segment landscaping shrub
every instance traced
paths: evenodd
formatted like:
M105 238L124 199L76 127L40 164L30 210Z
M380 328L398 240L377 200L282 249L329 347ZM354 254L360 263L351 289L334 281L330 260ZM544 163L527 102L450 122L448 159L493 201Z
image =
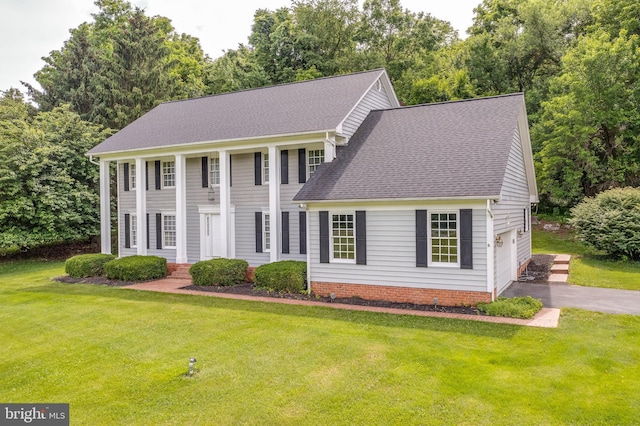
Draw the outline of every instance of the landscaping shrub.
M615 258L640 260L640 188L629 188L612 189L603 192L592 198L586 198L579 204L572 209L572 218L569 222L575 229L580 239L586 244L604 252Z
M485 303L481 302L477 304L477 308L488 315L493 316L509 317L513 318L530 319L541 309L543 305L541 301L530 296L525 296L523 297L516 297L510 298L500 297L496 300L490 303Z
M167 273L166 259L155 256L130 256L112 260L104 265L105 276L110 279L126 281L140 281L163 278Z
M306 269L306 262L300 261L290 261L282 261L266 264L258 267L255 271L255 286L267 289L271 291L296 293L305 291L307 274Z
M209 286L217 285L222 286L230 286L239 284L245 281L248 264L247 261L240 259L232 259L221 258L198 262L192 266L189 271L192 277L192 281L194 285Z
M98 276L102 276L104 273L104 265L115 258L115 256L110 254L101 254L87 254L74 256L66 260L65 265L65 273L72 277L79 278Z
M9 247L0 247L0 257L9 258L11 258L21 253L21 249L19 247L15 246L11 246Z

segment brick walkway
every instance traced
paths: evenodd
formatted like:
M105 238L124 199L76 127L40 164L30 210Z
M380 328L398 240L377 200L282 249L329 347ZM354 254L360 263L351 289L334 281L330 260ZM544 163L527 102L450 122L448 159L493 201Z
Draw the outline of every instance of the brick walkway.
M548 328L557 328L561 309L549 308L544 308L531 319L527 320L510 318L437 312L407 310L403 309L366 306L335 303L336 304L303 300L287 299L220 293L192 290L184 290L180 288L191 285L191 281L183 279L168 279L131 285L122 288L178 294L187 294L250 301L295 305L325 307L347 310L377 312L382 313L431 317L448 318L486 322Z

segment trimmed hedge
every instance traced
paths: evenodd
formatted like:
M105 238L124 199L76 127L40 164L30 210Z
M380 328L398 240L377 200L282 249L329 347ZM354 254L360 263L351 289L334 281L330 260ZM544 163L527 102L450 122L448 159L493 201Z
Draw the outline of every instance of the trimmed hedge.
M140 281L163 278L167 273L167 263L165 258L154 256L139 256L130 256L112 260L108 262L104 265L105 278L126 281Z
M100 276L104 275L104 265L115 258L115 256L110 254L87 254L74 256L66 260L65 265L65 273L74 278L83 278L87 277Z
M300 261L286 260L262 265L255 269L255 286L261 288L267 289L271 291L296 293L306 291L307 287L307 267L306 262Z
M499 297L494 301L490 303L485 303L481 302L477 304L477 309L491 316L496 316L527 319L532 318L543 306L542 302L529 296L525 296L523 297L512 297L514 298Z
M192 266L189 271L191 275L193 284L203 286L233 286L245 282L246 278L246 273L248 266L248 262L241 259L233 259L220 258L216 259L208 260L198 262Z

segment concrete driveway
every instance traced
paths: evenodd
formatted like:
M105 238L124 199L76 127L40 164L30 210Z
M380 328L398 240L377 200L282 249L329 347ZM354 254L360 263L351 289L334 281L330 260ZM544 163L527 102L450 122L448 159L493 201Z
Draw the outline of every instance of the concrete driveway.
M640 291L597 288L555 283L535 284L531 283L513 282L501 295L506 297L523 296L529 295L542 301L545 307L555 308L572 307L607 313L640 315Z

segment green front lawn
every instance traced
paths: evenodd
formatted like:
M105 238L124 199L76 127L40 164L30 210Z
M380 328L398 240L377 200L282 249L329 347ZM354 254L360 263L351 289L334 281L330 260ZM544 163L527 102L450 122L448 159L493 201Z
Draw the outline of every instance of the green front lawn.
M602 254L588 247L579 241L574 240L573 233L565 231L561 232L552 232L534 228L532 232L532 252L540 254L571 254L569 282L573 284L595 287L612 288L632 290L640 290L640 262L626 261L617 261L608 259Z
M229 300L208 297L151 293L101 286L59 284L48 279L63 273L63 263L24 262L0 265L0 402L70 402L72 424L102 425L197 424L261 424L290 425L381 424L480 425L635 424L640 415L640 317L564 310L559 329L542 329L465 321L380 314ZM197 374L191 378L184 376L190 356L197 357Z

